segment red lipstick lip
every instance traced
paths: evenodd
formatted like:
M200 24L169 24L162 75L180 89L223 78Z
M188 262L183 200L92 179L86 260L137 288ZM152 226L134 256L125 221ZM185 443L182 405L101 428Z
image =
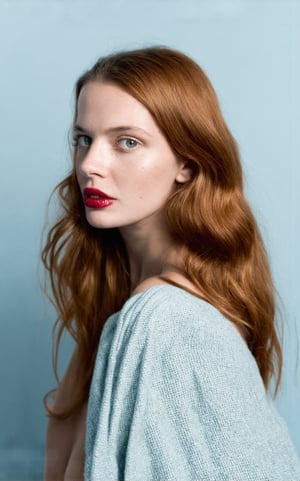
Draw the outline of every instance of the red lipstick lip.
M116 200L112 197L111 197L99 189L88 187L83 190L83 194L85 199L88 198L92 196L98 196L101 198Z

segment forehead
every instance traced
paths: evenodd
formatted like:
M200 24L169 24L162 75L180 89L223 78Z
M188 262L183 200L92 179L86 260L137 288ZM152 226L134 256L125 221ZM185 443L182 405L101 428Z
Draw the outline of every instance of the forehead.
M143 128L159 131L158 127L148 109L140 102L117 85L104 82L88 82L81 90L78 98L76 122L88 129L89 128L101 125L108 127L114 127L114 124L123 124L121 125L133 124Z

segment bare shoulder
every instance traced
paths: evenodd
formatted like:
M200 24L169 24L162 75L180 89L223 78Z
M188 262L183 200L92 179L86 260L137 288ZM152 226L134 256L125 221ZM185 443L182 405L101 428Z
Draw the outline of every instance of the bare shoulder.
M167 283L166 281L162 279L158 276L155 276L148 278L143 281L139 284L137 286L132 292L131 296L141 293L156 285L166 285Z
M181 288L186 290L195 295L201 297L201 291L183 274L179 272L173 271L167 271L162 273L162 275L154 276L146 279L139 284L133 291L131 295L132 296L136 294L141 293L156 285L174 285Z

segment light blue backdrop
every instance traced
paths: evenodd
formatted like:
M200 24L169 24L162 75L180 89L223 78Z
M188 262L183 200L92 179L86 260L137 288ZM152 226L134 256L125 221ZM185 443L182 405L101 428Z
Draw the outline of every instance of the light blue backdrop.
M229 125L239 143L245 170L247 194L258 218L269 252L276 283L284 303L283 312L285 323L284 351L285 355L282 392L276 402L287 423L297 449L300 454L300 398L299 371L296 367L300 321L298 304L300 225L299 211L300 199L299 135L295 130L299 124L299 59L300 1L196 0L112 0L108 1L68 0L0 0L1 89L0 146L1 160L0 195L1 235L0 239L1 337L0 362L1 387L0 410L0 480L41 479L46 422L42 404L42 395L55 384L51 368L51 334L54 312L44 300L38 284L38 262L40 247L40 235L45 217L46 203L51 190L67 171L69 166L67 136L72 110L72 90L76 77L101 55L120 48L132 48L154 44L165 44L182 50L196 59L206 71L215 87ZM66 340L61 361L61 370L65 365L70 345Z

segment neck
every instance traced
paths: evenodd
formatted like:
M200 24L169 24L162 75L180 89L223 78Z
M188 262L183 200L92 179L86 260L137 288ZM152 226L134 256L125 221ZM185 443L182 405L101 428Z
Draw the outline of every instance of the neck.
M160 222L159 229L156 221L155 226L148 219L133 226L120 227L120 231L125 243L129 259L131 284L132 290L147 278L161 275L167 269L176 269L177 265L176 258L178 258L178 250L174 245L170 236L168 233L164 222Z

